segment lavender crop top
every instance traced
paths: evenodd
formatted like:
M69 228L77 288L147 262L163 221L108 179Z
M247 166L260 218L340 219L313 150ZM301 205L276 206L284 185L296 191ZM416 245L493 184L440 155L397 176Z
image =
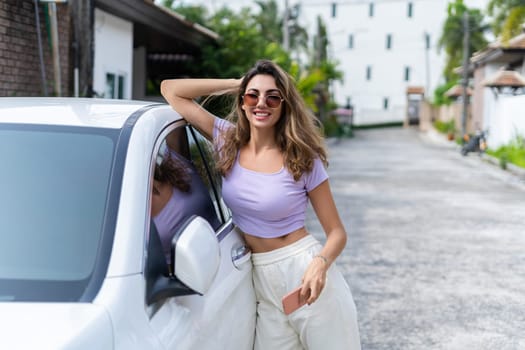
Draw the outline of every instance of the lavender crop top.
M244 233L263 238L273 238L283 236L304 226L305 222L305 216L308 200L307 194L327 179L328 175L320 159L316 158L311 172L303 174L297 182L285 167L275 173L261 173L241 167L238 156L229 174L223 178L222 191L224 201L232 211L233 221ZM220 136L222 131L233 126L230 122L216 117L214 125L213 137L216 147L220 147L222 143Z

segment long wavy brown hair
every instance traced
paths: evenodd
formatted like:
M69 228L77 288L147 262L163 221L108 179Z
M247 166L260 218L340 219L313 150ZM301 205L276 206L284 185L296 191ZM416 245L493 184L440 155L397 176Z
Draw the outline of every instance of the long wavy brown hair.
M182 192L191 192L191 179L190 175L181 161L174 158L168 153L166 157L162 161L160 164L155 164L154 175L154 179L162 183L169 183L175 188ZM153 189L154 193L158 194L160 192L154 187Z
M245 75L239 88L235 93L235 102L231 112L226 119L232 122L236 127L226 130L222 136L223 140L223 145L217 153L217 169L224 177L231 170L238 154L239 150L249 142L251 136L249 122L242 107L242 97L250 80L256 75L265 74L273 77L277 87L281 93L284 100L280 118L275 127L275 132L277 145L284 156L284 165L292 175L295 181L299 180L303 173L312 171L314 160L318 156L327 167L327 155L318 120L313 113L306 105L295 85L294 79L275 63L269 60L259 60Z

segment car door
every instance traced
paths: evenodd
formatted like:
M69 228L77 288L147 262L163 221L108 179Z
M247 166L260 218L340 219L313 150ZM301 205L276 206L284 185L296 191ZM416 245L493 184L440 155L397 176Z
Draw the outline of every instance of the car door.
M211 287L202 295L191 295L167 298L146 307L151 328L166 349L252 349L255 325L255 295L253 290L250 252L245 245L240 233L232 223L231 214L221 198L221 180L214 168L212 153L212 146L199 132L187 125L179 123L166 129L157 142L158 153L155 161L166 154L167 150L177 152L176 157L181 159L193 177L191 183L193 193L197 192L204 193L197 201L185 206L185 216L197 215L205 218L214 229L220 248L220 266Z

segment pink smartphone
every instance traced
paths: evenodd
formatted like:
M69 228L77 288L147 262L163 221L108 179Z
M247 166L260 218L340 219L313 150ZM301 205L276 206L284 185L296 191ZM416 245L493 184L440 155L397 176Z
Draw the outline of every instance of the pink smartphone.
M283 295L282 302L283 308L285 315L289 315L290 314L302 306L306 304L306 298L303 300L301 300L300 295L301 287L298 287L290 292L284 296Z

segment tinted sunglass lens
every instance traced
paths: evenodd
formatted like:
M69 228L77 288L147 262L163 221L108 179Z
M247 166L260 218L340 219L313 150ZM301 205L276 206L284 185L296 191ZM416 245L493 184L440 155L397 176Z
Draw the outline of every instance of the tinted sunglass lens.
M249 106L253 106L257 105L258 100L258 96L253 94L246 94L243 96L245 104Z
M280 105L281 101L281 98L277 96L273 96L271 95L266 97L266 104L271 108L276 108Z

